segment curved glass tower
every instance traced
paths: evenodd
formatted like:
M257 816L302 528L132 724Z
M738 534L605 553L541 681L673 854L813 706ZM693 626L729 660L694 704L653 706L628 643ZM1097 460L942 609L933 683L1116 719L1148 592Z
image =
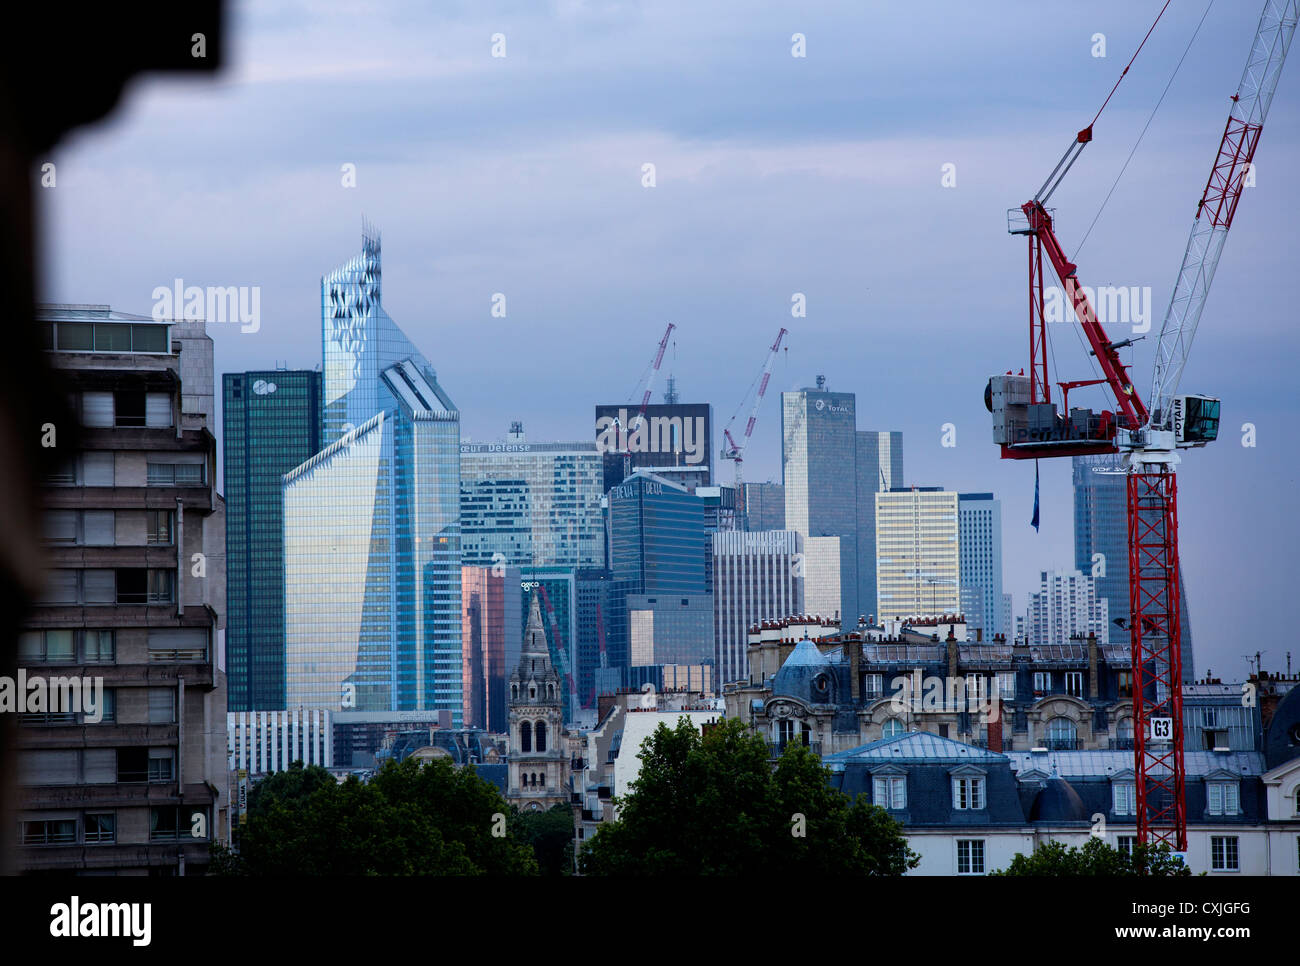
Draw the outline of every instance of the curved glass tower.
M322 279L323 409L325 450L284 476L286 700L289 707L385 711L446 709L453 727L462 726L461 614L459 504L459 412L437 382L435 371L382 308L380 240L367 230L360 254Z

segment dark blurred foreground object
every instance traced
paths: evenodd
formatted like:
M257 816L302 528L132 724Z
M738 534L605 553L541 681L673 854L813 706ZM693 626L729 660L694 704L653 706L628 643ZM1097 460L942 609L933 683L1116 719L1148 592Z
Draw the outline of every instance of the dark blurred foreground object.
M0 353L0 622L0 675L15 676L18 629L33 596L39 591L42 563L38 493L43 476L75 452L78 442L60 382L46 364L33 314L38 268L34 223L41 192L59 189L41 187L41 168L58 142L76 127L104 119L117 104L129 79L148 71L214 73L223 60L222 5L219 0L188 0L174 4L21 4L7 8L0 72L0 284L8 317L4 351ZM16 779L13 749L14 714L0 714L0 874L15 873ZM45 423L57 426L57 448L43 448L41 442Z

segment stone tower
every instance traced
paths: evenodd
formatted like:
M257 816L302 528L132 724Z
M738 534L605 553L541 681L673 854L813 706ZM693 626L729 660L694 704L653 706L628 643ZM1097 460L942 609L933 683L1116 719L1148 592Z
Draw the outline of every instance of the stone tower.
M569 765L564 740L560 679L551 661L537 594L535 590L531 598L528 621L524 635L519 663L510 676L508 709L509 731L509 773L508 798L524 809L545 809L555 804L569 804L568 791L564 784Z

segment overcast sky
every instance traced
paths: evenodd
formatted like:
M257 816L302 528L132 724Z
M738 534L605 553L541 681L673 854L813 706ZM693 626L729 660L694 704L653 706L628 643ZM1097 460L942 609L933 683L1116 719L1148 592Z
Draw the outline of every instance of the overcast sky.
M219 81L145 79L131 86L112 121L78 133L56 152L57 187L44 190L44 300L96 303L148 315L157 285L261 286L261 330L212 325L218 372L320 364L319 277L358 251L362 213L383 230L383 304L436 367L473 440L498 439L519 418L532 440L590 437L595 403L630 401L668 321L678 324L663 370L675 374L683 402L711 401L721 428L741 404L780 325L791 329L745 465L747 480L780 479L780 390L811 384L816 374L857 395L859 429L903 430L908 482L994 492L1003 500L1005 575L1019 613L1041 570L1073 566L1070 461L1042 462L1042 530L1031 529L1034 465L999 461L981 395L988 375L1027 366L1025 242L1006 233L1006 210L1031 197L1076 132L1090 121L1160 7L1160 0L1093 2L774 3L601 0L484 2L236 5L229 14L229 64ZM1221 441L1188 457L1179 476L1182 554L1199 672L1241 679L1247 654L1262 649L1266 668L1284 669L1290 636L1262 637L1254 628L1289 626L1275 610L1295 589L1298 522L1295 455L1297 334L1291 302L1300 135L1300 64L1286 70L1257 155L1257 183L1243 198L1181 388L1224 398ZM1257 3L1216 2L1142 144L1077 258L1083 284L1151 287L1152 331L1131 355L1138 391L1149 392L1151 351L1257 21ZM1193 34L1206 0L1175 0L1095 129L1095 138L1052 201L1062 242L1074 254ZM1068 325L1053 326L1054 379L1091 378L1093 365ZM794 292L807 296L807 318L790 317ZM493 293L506 295L507 317L491 317ZM955 424L957 446L941 446L944 423ZM1255 425L1257 446L1242 446L1242 424ZM793 34L805 35L806 57L792 57ZM356 165L356 187L342 186L345 164ZM1100 390L1071 397L1100 409ZM1093 57L1095 33L1105 34L1106 57ZM644 164L655 165L656 187L643 187ZM955 165L955 187L941 184L945 164ZM507 56L491 56L499 32Z

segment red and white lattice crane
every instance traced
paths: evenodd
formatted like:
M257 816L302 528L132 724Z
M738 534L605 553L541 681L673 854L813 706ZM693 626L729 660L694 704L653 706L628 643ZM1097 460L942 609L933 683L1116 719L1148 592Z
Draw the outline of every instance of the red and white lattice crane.
M1123 451L1127 472L1130 601L1138 842L1187 849L1181 676L1179 574L1175 467L1180 461L1177 450L1202 446L1218 437L1219 399L1176 392L1228 232L1250 172L1255 151L1297 23L1298 0L1267 0L1206 187L1197 205L1191 235L1157 342L1150 409L1136 391L1116 351L1132 342L1109 339L1058 240L1046 202L1092 137L1092 124L1079 133L1039 192L1009 219L1009 231L1029 237L1030 376L993 376L984 395L994 418L994 435L1004 458L1021 459ZM1058 276L1105 377L1061 383L1064 414L1058 414L1048 380L1043 281L1044 253ZM1107 384L1117 404L1114 412L1067 407L1070 387Z

